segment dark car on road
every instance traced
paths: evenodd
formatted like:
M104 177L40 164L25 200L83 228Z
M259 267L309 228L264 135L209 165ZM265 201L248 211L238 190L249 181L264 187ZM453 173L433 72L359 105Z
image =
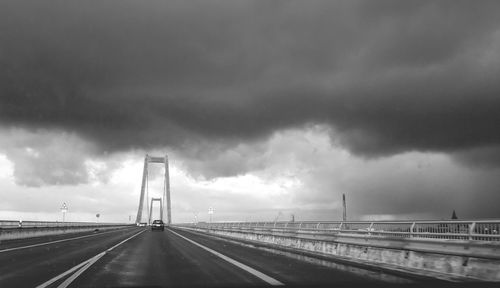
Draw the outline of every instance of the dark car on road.
M153 231L155 230L159 230L164 231L164 224L162 220L154 220L152 224L151 225L151 230Z

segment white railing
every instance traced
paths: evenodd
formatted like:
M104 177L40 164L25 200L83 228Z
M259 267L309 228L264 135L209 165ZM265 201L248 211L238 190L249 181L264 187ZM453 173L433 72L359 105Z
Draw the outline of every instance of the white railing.
M4 220L0 220L0 229L25 228L45 228L68 227L82 227L97 226L101 227L110 226L130 225L131 224L117 223L108 223L86 222L68 222L46 221L20 221Z
M427 238L438 239L461 240L500 241L500 220L462 220L458 221L378 221L374 222L360 221L345 222L339 221L315 221L293 222L218 222L210 223L202 222L194 223L176 224L180 226L194 226L203 228L231 230L235 229L239 230L254 229L271 229L277 231L305 231L321 233L336 233L340 235L364 235L370 237L413 238Z

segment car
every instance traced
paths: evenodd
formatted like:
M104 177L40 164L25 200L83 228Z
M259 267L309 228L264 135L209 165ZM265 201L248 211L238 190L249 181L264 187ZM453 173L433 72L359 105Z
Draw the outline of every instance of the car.
M137 226L142 227L146 227L147 225L147 223L143 222L139 223L137 223Z
M151 229L152 231L157 230L165 231L164 230L164 224L162 220L154 220L151 225Z

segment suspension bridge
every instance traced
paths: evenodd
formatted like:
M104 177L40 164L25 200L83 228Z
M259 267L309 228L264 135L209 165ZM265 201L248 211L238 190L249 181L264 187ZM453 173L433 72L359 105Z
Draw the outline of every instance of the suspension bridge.
M145 155L139 201L135 224L54 222L40 221L0 221L0 264L0 287L84 287L107 286L174 286L185 285L236 286L331 285L344 283L385 287L388 283L397 284L413 283L413 287L425 287L430 283L446 284L475 282L479 283L500 282L500 220L400 221L379 221L371 222L349 221L297 221L189 223L172 223L170 189L169 164L167 155L160 157ZM149 197L149 166L160 163L165 169L161 197ZM167 225L166 231L154 231L136 224L151 224L154 204L159 204L160 217Z
M168 156L166 155L163 157L153 157L146 154L144 161L143 172L140 196L139 201L139 205L136 218L136 224L142 223L143 217L143 212L144 202L146 202L146 206L148 205L148 201L149 197L148 193L149 189L149 172L148 174L150 164L160 164L164 165L164 176L162 196L161 198L151 198L150 206L145 208L148 212L147 220L147 224L151 224L153 212L153 202L159 202L160 206L160 220L165 222L165 218L167 224L171 224L171 213L169 169ZM163 207L166 207L166 216L164 215L164 211Z

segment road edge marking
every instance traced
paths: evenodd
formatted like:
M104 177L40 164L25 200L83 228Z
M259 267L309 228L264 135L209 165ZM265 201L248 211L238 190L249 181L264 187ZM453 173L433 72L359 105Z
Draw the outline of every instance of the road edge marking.
M88 259L60 274L41 284L35 287L38 288L43 288L47 287L52 284L58 280L78 269L80 269L58 286L58 287L66 287L69 285L81 274L93 264L107 253L125 242L133 238L146 231L146 229L141 231L124 240L100 253ZM71 281L67 280L71 279ZM65 284L65 286L61 285Z
M167 229L167 230L193 244L215 255L247 272L257 277L262 280L271 285L276 286L284 285L285 284L259 271L240 262L222 254L214 250L196 242L178 233L171 230L172 229Z

